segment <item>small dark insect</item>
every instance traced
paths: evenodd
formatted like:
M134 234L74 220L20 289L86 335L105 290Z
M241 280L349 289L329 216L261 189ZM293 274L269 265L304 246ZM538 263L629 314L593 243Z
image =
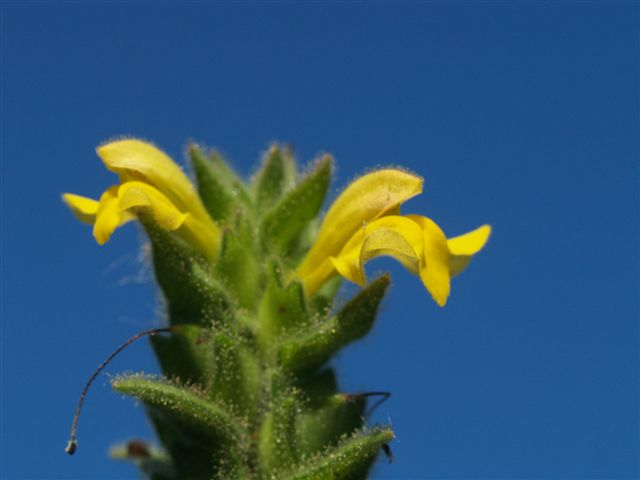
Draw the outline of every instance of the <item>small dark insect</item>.
M389 445L387 444L382 444L382 449L388 461L388 463L392 463L394 459L394 457L391 449Z
M202 345L207 343L211 340L210 339L209 335L203 334L201 334L195 339L194 344L198 345Z
M145 442L138 440L132 440L127 445L127 456L130 458L141 459L145 459L150 457L150 453L147 445Z

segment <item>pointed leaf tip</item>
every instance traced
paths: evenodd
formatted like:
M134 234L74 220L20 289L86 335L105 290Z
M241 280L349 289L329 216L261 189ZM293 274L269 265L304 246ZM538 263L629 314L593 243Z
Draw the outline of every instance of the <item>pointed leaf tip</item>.
M112 382L112 388L121 393L135 397L149 406L175 416L193 427L203 431L209 432L224 440L235 444L242 439L243 435L236 420L226 411L218 405L205 399L186 389L162 382L140 375L134 375L117 379Z
M320 212L327 192L331 177L333 162L329 155L324 155L316 164L312 171L292 190L282 197L275 207L266 213L261 226L261 232L262 242L268 250L281 253L286 253L287 247L296 241L300 235L304 234L306 228L309 224Z
M255 177L255 184L256 206L259 211L266 211L278 202L278 200L294 185L296 174L296 167L291 150L289 148L274 143L269 148L264 156L263 165Z
M215 221L224 221L228 219L233 212L235 205L235 197L233 193L233 187L230 182L226 181L224 176L218 174L212 161L197 145L191 144L188 150L195 176L198 192L207 211Z
M369 284L340 310L334 317L318 325L311 331L306 331L299 335L284 341L279 347L278 356L280 363L286 368L298 373L315 370L323 365L334 354L348 344L366 335L374 324L379 305L385 294L390 283L389 275L383 275Z
M313 459L307 465L302 465L298 471L286 478L290 480L323 480L327 479L338 480L346 480L356 478L366 478L367 473L384 445L392 441L394 437L392 430L385 428L366 433L360 433L347 440L336 447Z

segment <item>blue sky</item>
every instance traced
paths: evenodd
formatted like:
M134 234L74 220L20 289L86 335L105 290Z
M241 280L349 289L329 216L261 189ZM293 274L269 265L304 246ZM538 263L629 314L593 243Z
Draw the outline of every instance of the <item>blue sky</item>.
M63 451L78 393L91 371L116 345L137 331L157 325L156 290L139 255L139 234L133 226L118 232L107 246L97 247L87 227L76 223L58 199L63 190L95 196L115 180L94 154L96 144L123 133L152 140L182 162L185 143L191 138L221 149L246 177L271 140L291 142L304 162L327 150L339 163L332 194L357 175L378 165L402 165L425 176L425 193L407 204L405 211L430 215L452 236L488 222L495 228L490 244L454 284L449 306L440 310L415 278L385 259L372 263L369 271L390 270L395 280L373 335L344 352L337 362L344 390L390 390L394 396L378 410L375 420L394 424L394 464L378 463L374 478L626 479L639 477L639 254L638 136L639 8L637 2L401 3L157 3L3 2L2 7L2 473L3 478L135 478L134 468L107 459L109 444L132 437L153 438L141 409L111 392L104 375L90 392L80 425L78 454L70 458ZM148 345L141 341L108 367L108 373L157 369Z

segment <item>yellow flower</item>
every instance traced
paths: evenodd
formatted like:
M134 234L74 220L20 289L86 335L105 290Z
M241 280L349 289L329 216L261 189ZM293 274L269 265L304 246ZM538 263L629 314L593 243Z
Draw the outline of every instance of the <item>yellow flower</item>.
M337 273L355 283L362 285L366 283L364 266L368 260L380 256L391 256L413 273L420 276L421 280L439 306L445 306L450 290L450 278L460 273L468 264L472 256L486 244L491 231L490 226L485 225L465 235L448 239L435 222L427 217L415 215L399 216L399 205L421 191L422 179L398 170L386 169L363 176L347 188L331 207L321 227L318 239L297 272L308 296L313 295L323 284Z
M115 229L133 219L138 212L150 214L156 224L165 230L174 232L194 246L209 259L213 259L217 256L220 246L220 231L208 214L191 182L178 166L162 151L150 144L136 139L127 139L107 143L97 148L97 153L108 169L119 175L121 184L109 187L102 195L99 201L66 192L62 198L80 221L93 224L93 236L100 245L107 242Z

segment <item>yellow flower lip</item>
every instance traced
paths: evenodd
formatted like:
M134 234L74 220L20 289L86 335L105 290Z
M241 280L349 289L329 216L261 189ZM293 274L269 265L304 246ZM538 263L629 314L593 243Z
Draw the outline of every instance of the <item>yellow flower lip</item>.
M132 181L122 184L118 189L118 206L122 212L133 209L146 209L152 214L155 221L161 228L168 231L172 231L176 230L182 226L189 214L180 212L175 206L167 197L153 187L141 182Z
M447 240L447 242L451 255L449 262L451 276L454 277L461 273L468 265L473 255L479 252L487 243L492 232L492 226L485 224L478 228L465 234Z
M350 281L362 286L366 284L365 265L369 260L381 256L389 256L397 260L411 272L419 276L425 287L439 306L445 306L450 293L450 279L461 272L468 264L473 254L477 253L487 242L491 229L487 224L464 235L448 240L438 225L432 220L426 217L417 215L389 215L380 218L366 225L352 236L337 255L329 257L328 261L310 275L301 277L307 295L312 295L329 279L337 273Z
M78 220L84 223L94 223L99 206L99 202L89 198L69 193L65 193L61 196L63 200L71 210Z
M364 226L354 234L336 257L331 257L331 262L340 274L351 281L363 287L366 281L364 266L367 261L378 256L391 256L399 261L412 272L417 273L419 268L418 259L422 256L423 244L423 236L421 228L409 219L402 216L392 215L380 218Z
M220 231L206 211L192 183L176 163L165 153L149 143L136 139L123 139L101 145L95 150L108 169L119 175L121 184L113 186L106 190L99 201L68 193L63 195L63 199L78 219L86 223L94 223L94 236L99 245L106 243L115 229L134 218L135 213L143 210L150 213L153 220L164 230L173 231L195 246L209 259L214 259L220 250Z
M448 245L450 250L453 255L470 256L480 251L487 242L492 231L491 226L486 224L468 233L448 240Z

